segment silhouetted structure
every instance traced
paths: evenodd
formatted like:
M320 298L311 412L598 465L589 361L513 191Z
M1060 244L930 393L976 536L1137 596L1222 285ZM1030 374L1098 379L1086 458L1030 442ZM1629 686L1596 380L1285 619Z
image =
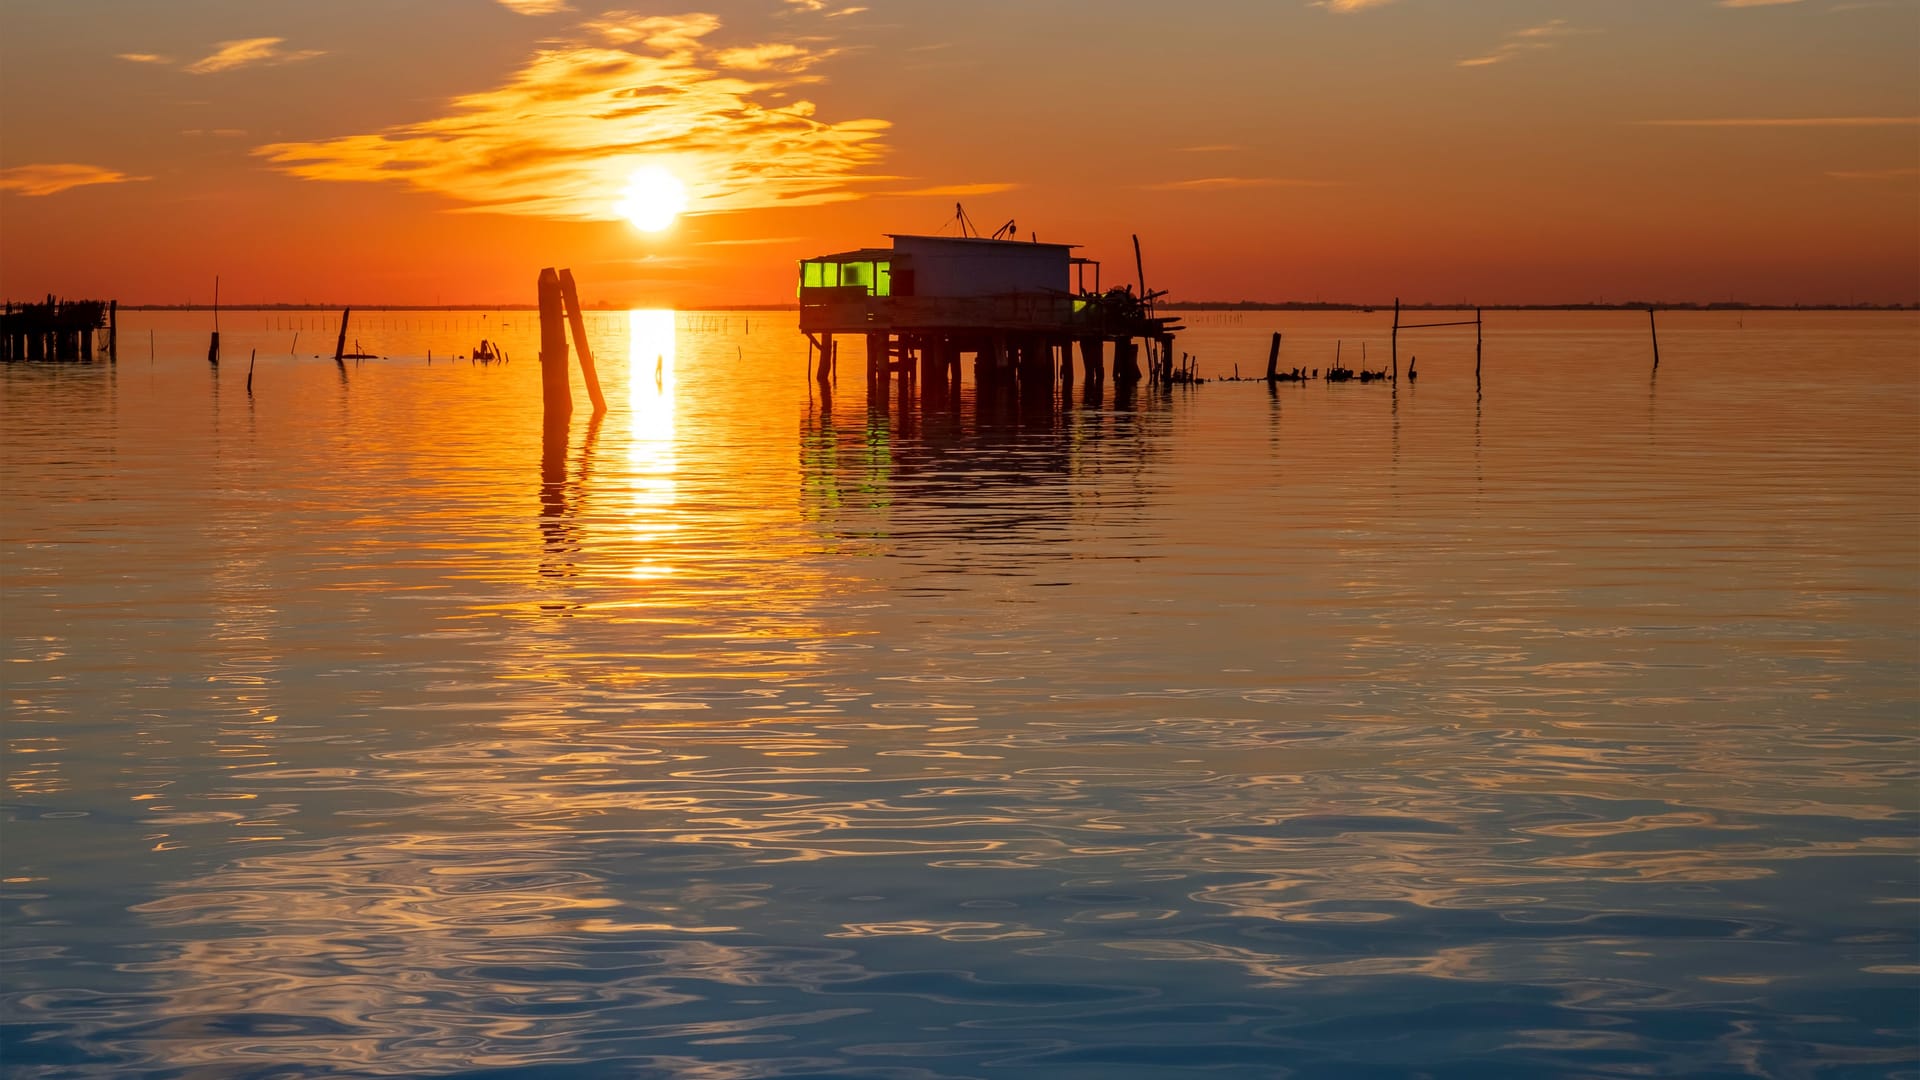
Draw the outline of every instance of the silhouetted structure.
M832 382L836 358L835 335L866 335L869 399L885 399L889 375L900 374L907 395L917 383L924 397L933 402L959 392L962 357L972 354L977 388L1019 387L1022 399L1073 381L1073 350L1077 343L1089 383L1103 381L1107 376L1105 343L1113 342L1113 375L1118 384L1141 378L1138 340L1148 345L1148 377L1163 381L1173 379L1173 334L1184 329L1175 317L1155 317L1150 294L1121 288L1099 291L1099 263L1071 255L1075 245L970 236L955 237L890 234L892 248L863 248L805 259L799 265L800 328L819 355L814 375L823 384ZM1087 267L1094 269L1094 290L1084 289Z
M8 300L0 317L0 361L37 360L90 361L94 358L95 333L101 329L109 330L107 357L114 358L117 347L117 301L79 300L62 300L49 295L44 303L15 304Z

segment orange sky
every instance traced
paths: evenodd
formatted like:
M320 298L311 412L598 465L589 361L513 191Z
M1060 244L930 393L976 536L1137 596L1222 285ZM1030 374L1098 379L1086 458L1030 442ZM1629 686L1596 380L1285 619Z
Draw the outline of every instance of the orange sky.
M540 266L571 265L589 302L688 306L791 301L796 258L944 227L958 198L985 231L1016 219L1022 236L1084 244L1111 284L1133 280L1130 233L1141 235L1150 284L1183 299L1536 302L1604 300L1913 303L1920 288L1920 0L1193 0L745 0L612 10L587 0L343 0L301 5L240 0L9 0L0 11L0 292L19 299L51 292L153 303L207 302L219 273L224 303L529 303ZM692 211L663 233L642 234L613 211L628 173L661 164L688 184Z

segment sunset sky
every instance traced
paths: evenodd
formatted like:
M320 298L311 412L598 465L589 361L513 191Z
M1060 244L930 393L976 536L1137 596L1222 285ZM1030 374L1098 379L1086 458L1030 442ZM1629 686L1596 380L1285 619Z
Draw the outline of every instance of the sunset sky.
M1111 284L1133 280L1130 233L1140 234L1149 284L1182 299L1535 302L1624 300L1884 303L1920 301L1920 0L714 0L614 9L591 0L165 0L8 0L0 10L0 292L17 299L55 293L155 303L207 302L218 273L224 303L528 303L540 266L572 266L588 302L690 306L791 301L796 258L947 228L957 200L985 232L1016 219L1020 236L1082 244ZM636 169L664 169L685 184L688 210L668 229L643 233L615 209Z

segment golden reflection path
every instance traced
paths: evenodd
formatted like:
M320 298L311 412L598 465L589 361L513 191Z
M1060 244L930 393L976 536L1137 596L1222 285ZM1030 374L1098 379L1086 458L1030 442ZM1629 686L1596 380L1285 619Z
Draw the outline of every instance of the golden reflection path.
M663 513L676 502L676 372L677 360L675 311L662 309L634 309L628 313L628 400L631 429L629 449L627 528L633 541L641 545L662 540L678 528L671 516ZM623 571L629 577L644 579L671 574L672 568L648 553Z

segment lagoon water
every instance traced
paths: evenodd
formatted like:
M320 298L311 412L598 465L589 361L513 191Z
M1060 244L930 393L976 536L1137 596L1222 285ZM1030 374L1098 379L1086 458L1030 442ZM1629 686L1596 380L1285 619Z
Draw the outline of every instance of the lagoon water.
M1212 383L1025 412L966 399L953 411L868 407L852 342L830 404L805 379L806 347L789 312L593 313L588 320L613 408L592 424L583 395L564 444L543 446L532 313L358 313L349 337L385 359L334 365L332 315L224 312L220 367L205 363L207 314L127 312L117 365L11 365L0 371L6 800L0 832L0 1066L9 1076L968 1077L1358 1076L1874 1076L1919 1074L1920 318L1913 313L1664 313L1657 376L1640 313L1491 313L1478 385L1470 327L1407 334L1417 385ZM1182 342L1209 376L1262 368L1270 330L1286 331L1282 368L1385 356L1387 316L1349 313L1195 312ZM507 346L507 365L448 362L484 335Z

